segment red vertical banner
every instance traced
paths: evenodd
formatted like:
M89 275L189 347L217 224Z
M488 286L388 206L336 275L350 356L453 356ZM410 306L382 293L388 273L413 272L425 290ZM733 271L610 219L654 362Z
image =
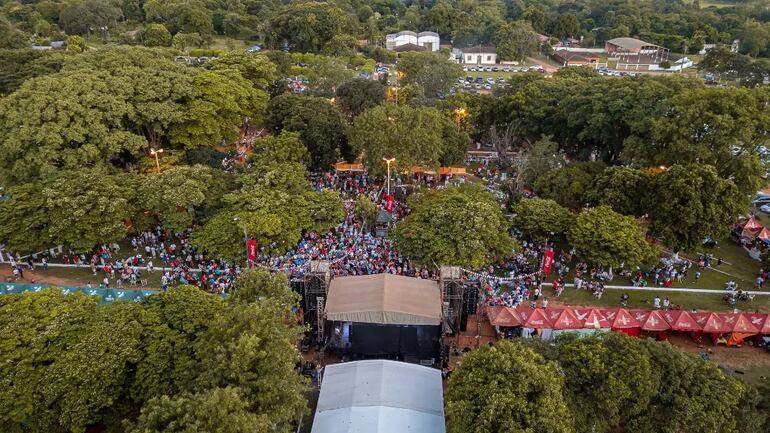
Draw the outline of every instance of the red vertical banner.
M247 257L249 262L255 262L256 260L257 248L257 241L254 239L248 239L247 242Z
M392 213L394 208L394 197L391 195L386 195L386 208L387 212Z
M547 250L544 252L543 271L546 275L547 274L551 272L554 258L554 251L552 250Z

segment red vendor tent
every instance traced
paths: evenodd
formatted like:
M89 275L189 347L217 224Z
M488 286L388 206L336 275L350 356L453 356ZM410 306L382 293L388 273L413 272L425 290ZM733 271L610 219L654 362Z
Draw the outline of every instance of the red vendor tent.
M689 332L700 332L702 328L693 317L687 311L681 310L670 310L664 312L663 315L666 320L671 327L671 330Z
M497 311L492 310L488 313L491 325L495 326L508 327L514 327L519 326L523 323L517 312L513 308L507 307L495 307ZM492 313L495 313L493 317Z
M579 320L576 314L572 308L566 308L559 311L558 310L558 314L555 314L556 318L552 320L553 325L553 329L559 330L568 329L582 329L584 326L583 321ZM555 310L551 313L557 313L557 311ZM551 314L550 317L553 318L554 314Z
M617 308L619 309L605 310L603 312L605 316L609 321L612 329L624 329L641 328L642 323L637 320L633 314L624 308Z
M723 333L730 332L730 328L725 324L723 319L718 314L711 312L699 312L697 313L692 313L692 315L701 328L704 333L720 334Z
M744 313L722 313L721 315L724 319L725 323L731 327L731 332L746 334L756 334L760 332L760 329L752 324L749 318Z
M610 323L608 319L604 316L600 310L595 308L593 309L575 309L576 317L583 322L583 327L587 329L591 329L610 328Z
M754 313L744 313L744 316L749 320L752 325L758 329L760 334L766 334L770 335L770 315L766 314Z
M662 315L661 311L657 310L651 310L649 314L644 321L642 325L642 330L647 331L651 331L658 332L670 330L670 326Z
M519 315L522 321L522 326L529 328L541 329L544 328L552 328L552 324L543 309L534 309L526 307L519 307L516 311Z

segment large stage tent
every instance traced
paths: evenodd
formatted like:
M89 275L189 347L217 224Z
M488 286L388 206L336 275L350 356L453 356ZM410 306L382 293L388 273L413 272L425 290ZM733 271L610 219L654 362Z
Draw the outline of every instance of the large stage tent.
M312 433L445 433L441 371L419 365L385 360L365 360L325 366L321 390L312 428Z

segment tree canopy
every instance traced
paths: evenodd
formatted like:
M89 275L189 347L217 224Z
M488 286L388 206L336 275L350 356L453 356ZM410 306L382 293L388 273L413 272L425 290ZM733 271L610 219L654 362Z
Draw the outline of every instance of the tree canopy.
M400 250L405 256L417 263L428 265L432 264L476 267L480 267L490 262L494 257L511 255L514 244L509 232L509 224L494 197L480 187L470 186L452 187L434 192L424 192L409 200L411 213L396 225L393 235Z
M542 356L519 343L503 340L491 347L484 347L467 353L463 358L462 366L451 376L445 397L448 432L471 432L477 433L495 431L520 432L536 431L547 433L569 433L574 431L573 416L568 409L567 400L563 393L564 379L555 363L546 361Z
M714 167L702 164L689 164L687 165L675 165L652 178L646 206L650 217L650 230L652 234L659 237L672 246L684 249L691 249L701 244L708 235L718 240L727 234L729 227L748 205L747 197L741 193L732 181L721 178Z
M307 409L304 397L305 381L294 369L298 357L294 346L301 331L283 321L297 302L286 280L259 274L253 275L248 270L239 288L258 297L240 296L227 302L191 286L181 286L148 297L137 303L120 301L100 306L97 299L80 293L66 295L59 289L0 296L0 333L3 337L0 349L1 397L0 428L5 432L43 431L57 433L80 431L99 423L107 424L108 431L153 432L225 431L230 432L290 432ZM269 279L270 290L257 289Z
M351 146L356 154L360 154L370 173L383 173L384 169L383 158L395 158L399 167L408 168L414 165L437 168L444 160L448 163L457 162L458 151L461 160L469 140L454 122L438 110L433 108L416 108L398 105L386 104L366 111L356 118L349 132Z
M584 212L576 217L575 223L568 232L568 240L576 249L579 256L587 262L602 266L616 268L623 264L627 267L632 268L655 261L657 251L645 240L640 227L633 217L625 216L617 213L607 206L603 205Z
M527 235L539 240L543 240L548 238L563 237L569 230L574 221L574 217L571 212L554 201L547 199L534 198L532 199L524 199L518 202L512 209L515 215L513 224Z

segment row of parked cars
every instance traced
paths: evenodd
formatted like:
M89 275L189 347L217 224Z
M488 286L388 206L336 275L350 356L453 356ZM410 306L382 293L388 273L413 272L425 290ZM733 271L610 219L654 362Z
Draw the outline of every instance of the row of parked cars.
M520 66L522 67L506 66L499 67L497 66L467 66L463 67L463 71L468 72L520 72L537 71L543 73L546 71L540 66L534 65L536 66Z
M605 67L597 68L598 73L603 76L624 77L628 76L633 77L639 76L640 74L636 72L620 71L611 70Z
M506 78L503 77L495 78L474 77L468 76L463 79L459 79L457 87L461 86L466 89L470 89L474 88L479 90L482 89L491 90L495 86L504 86L506 82Z

